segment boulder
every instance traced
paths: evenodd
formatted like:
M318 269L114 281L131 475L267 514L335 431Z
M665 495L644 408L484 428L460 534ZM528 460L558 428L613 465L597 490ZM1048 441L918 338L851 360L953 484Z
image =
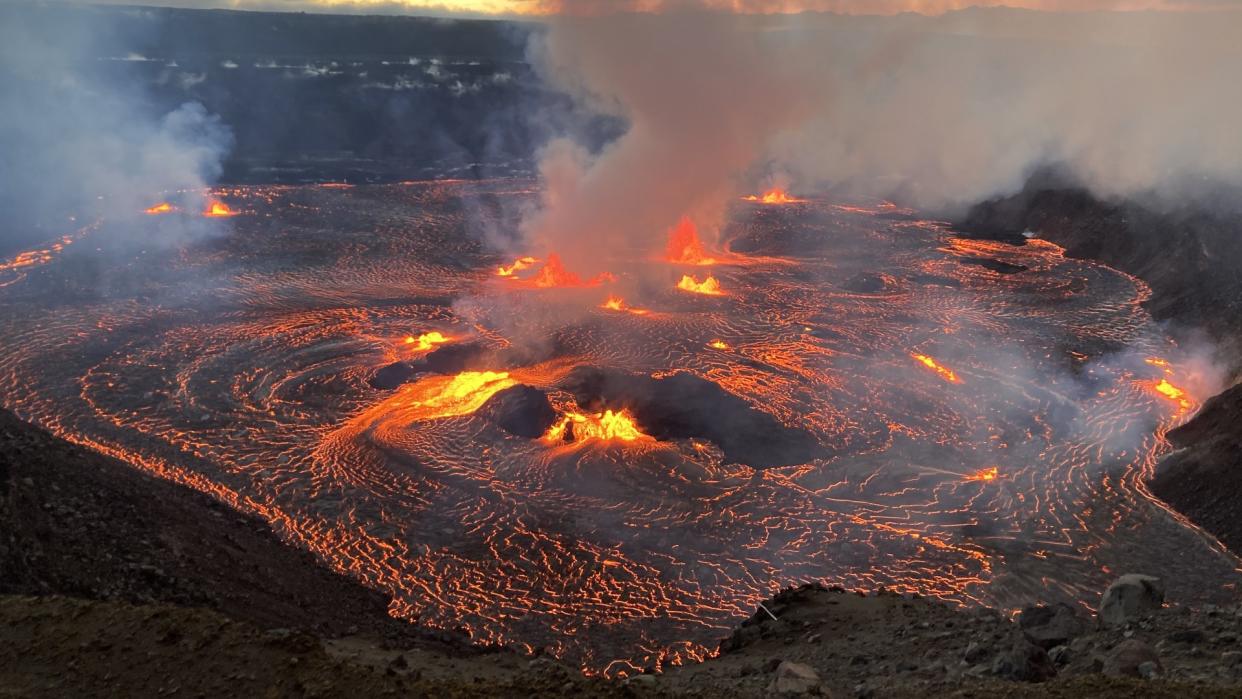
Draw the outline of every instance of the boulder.
M486 419L512 434L532 439L539 438L556 422L557 414L543 391L524 384L519 384L495 393L485 402L475 414Z
M1147 677L1162 674L1163 670L1157 651L1146 643L1137 639L1127 639L1114 648L1105 660L1103 667L1103 674L1115 677Z
M1047 606L1034 605L1023 608L1018 619L1019 626L1024 636L1032 643L1046 650L1067 644L1087 630L1088 624L1073 607L1063 602Z
M1053 678L1057 673L1055 665L1044 649L1030 642L1023 635L1015 635L1010 649L998 655L993 662L992 673L999 677L1016 681L1031 682L1042 682Z
M1109 586L1103 595L1098 612L1098 618L1104 626L1118 626L1136 621L1158 610L1163 606L1164 596L1164 585L1159 578L1138 574L1128 574L1120 577Z
M384 390L393 390L410 380L416 371L409 363L399 361L378 369L371 377L368 382L374 388Z
M790 661L783 661L778 665L774 678L768 687L769 692L789 694L806 694L819 691L821 681L817 672L809 666L804 664Z

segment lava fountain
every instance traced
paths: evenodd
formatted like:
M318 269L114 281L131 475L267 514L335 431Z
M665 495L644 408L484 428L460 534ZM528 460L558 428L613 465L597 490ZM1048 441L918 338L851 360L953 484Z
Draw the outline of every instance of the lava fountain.
M718 296L725 295L719 283L713 276L708 276L701 282L691 275L683 275L675 287L680 290L698 294Z

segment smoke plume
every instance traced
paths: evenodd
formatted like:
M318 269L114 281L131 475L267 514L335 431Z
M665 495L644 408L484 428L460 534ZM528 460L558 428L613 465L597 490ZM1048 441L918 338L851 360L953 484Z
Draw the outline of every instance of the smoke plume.
M1236 87L1242 52L1234 39L1242 29L1242 12L1133 12L1059 13L981 8L938 16L739 15L699 8L658 13L578 16L573 2L532 45L531 54L548 79L597 112L619 116L629 124L623 136L599 150L566 139L549 143L541 159L547 194L541 211L525 223L534 246L559 251L568 263L589 270L600 248L657 250L670 226L687 213L710 229L731 199L781 174L803 191L832 190L894 199L928 210L948 213L986 197L1015 192L1032 172L1044 166L1061 166L1099 195L1110 197L1158 193L1192 193L1204 183L1242 185L1242 94Z
M9 221L0 237L0 248L8 249L72 230L71 216L79 222L103 216L118 229L168 193L187 192L192 201L219 174L221 159L231 143L230 131L198 103L188 103L166 114L153 108L141 87L118 80L100 67L120 29L110 21L115 15L99 12L84 13L92 21L70 21L73 15L37 7L11 7L0 10L0 81L5 97L0 102L0 150L4 155L0 179L0 202ZM161 221L160 236L182 239L207 223L187 220L176 226Z

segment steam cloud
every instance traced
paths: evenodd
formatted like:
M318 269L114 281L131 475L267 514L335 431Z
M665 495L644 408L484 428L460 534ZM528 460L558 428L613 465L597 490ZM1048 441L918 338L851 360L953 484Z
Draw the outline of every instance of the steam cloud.
M197 205L194 199L220 173L221 161L231 142L230 131L198 103L188 103L166 114L153 107L139 87L115 80L97 68L96 61L119 30L104 13L92 13L93 22L65 22L61 13L31 12L29 8L11 7L0 10L0 84L5 96L0 102L0 152L4 153L0 179L0 202L8 220L0 235L0 249L11 250L16 246L63 234L74 227L65 217L76 213L79 222L103 216L119 230L168 192L187 191L187 205ZM160 238L173 244L210 226L206 221L160 221Z
M592 110L624 118L630 127L622 137L597 152L570 140L554 140L543 152L541 168L547 189L543 208L525 223L534 246L559 251L570 265L590 272L600 247L658 249L667 230L685 213L711 228L733 196L761 185L774 175L789 177L796 188L888 197L916 207L948 213L986 197L1014 192L1036 168L1061 165L1100 196L1190 193L1204 183L1242 185L1242 95L1235 86L1242 63L1242 12L1043 13L978 9L938 16L856 17L835 15L749 16L703 10L721 3L695 3L699 9L640 15L575 16L571 1L530 50L546 77Z

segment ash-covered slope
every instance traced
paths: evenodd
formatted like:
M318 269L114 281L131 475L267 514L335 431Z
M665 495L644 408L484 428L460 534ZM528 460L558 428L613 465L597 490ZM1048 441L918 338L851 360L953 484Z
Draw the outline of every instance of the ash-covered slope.
M310 553L283 544L263 520L243 515L199 492L145 475L119 461L62 440L20 420L9 411L0 411L0 533L0 594L49 595L206 607L262 628L306 628L329 636L361 631L389 637L414 636L413 626L387 616L387 598L321 566Z
M1242 510L1239 506L1239 495L1242 491L1242 384L1233 387L1207 401L1196 416L1186 424L1168 433L1167 437L1178 450L1163 460L1150 484L1151 491L1213 534L1234 551L1242 551Z

